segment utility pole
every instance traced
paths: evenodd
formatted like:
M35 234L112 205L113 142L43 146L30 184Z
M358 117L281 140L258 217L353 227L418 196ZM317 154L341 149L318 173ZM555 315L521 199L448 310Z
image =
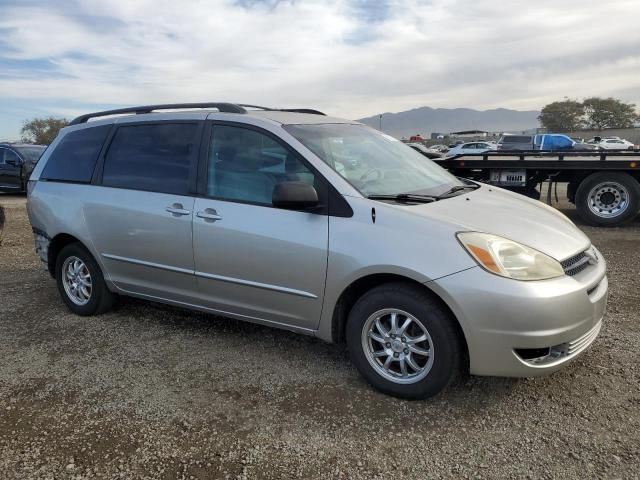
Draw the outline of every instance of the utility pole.
M382 133L382 120L383 114L379 114L379 129Z

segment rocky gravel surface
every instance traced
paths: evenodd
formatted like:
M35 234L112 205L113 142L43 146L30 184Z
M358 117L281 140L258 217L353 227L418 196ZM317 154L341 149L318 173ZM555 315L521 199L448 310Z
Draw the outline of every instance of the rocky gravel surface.
M517 380L466 376L432 400L408 402L381 395L366 385L349 362L345 348L295 334L135 300L123 300L115 311L100 317L84 318L70 314L58 297L55 285L35 256L23 198L0 196L6 219L0 246L0 479L185 478L331 478L376 479L399 478L640 478L640 245L640 221L622 228L604 229L582 227L609 261L610 297L605 326L594 345L565 369L547 378ZM575 219L574 211L563 204L565 213Z

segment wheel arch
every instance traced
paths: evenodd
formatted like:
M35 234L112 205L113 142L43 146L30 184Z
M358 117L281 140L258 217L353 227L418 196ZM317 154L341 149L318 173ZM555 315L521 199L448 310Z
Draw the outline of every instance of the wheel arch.
M332 318L331 338L334 343L345 343L345 332L348 315L358 299L368 291L383 284L390 283L403 283L412 288L417 288L426 292L444 308L449 312L454 321L455 328L464 350L466 356L468 357L468 347L465 334L458 318L448 304L433 290L426 284L406 276L389 273L376 273L363 276L353 281L343 290L334 306Z
M47 255L47 265L50 275L55 278L55 269L57 256L64 247L72 243L80 243L85 249L87 248L82 241L72 235L65 233L59 233L52 238L49 244Z

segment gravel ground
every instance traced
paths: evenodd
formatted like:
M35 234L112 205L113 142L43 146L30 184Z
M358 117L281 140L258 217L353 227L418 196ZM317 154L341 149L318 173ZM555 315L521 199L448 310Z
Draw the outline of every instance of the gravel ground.
M23 198L0 196L6 218L0 251L0 478L101 478L443 478L640 478L640 383L638 361L640 346L640 254L640 220L627 227L610 229L583 228L609 261L610 301L605 326L595 344L567 368L549 377L522 380L464 377L440 396L427 401L407 402L381 395L366 385L349 362L344 348L290 333L129 299L122 301L116 311L97 318L82 318L70 314L59 300L55 285L35 256ZM575 211L563 204L565 213L575 219Z

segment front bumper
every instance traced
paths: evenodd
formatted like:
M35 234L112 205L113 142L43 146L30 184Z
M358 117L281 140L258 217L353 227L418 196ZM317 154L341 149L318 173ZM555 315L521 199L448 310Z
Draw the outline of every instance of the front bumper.
M479 267L463 271L429 283L430 287L446 301L458 319L464 332L469 352L470 373L477 375L528 377L547 374L557 370L587 348L596 338L600 330L606 307L608 288L605 262L600 254L600 261L572 277L565 276L550 280L526 282L509 279L490 274Z

